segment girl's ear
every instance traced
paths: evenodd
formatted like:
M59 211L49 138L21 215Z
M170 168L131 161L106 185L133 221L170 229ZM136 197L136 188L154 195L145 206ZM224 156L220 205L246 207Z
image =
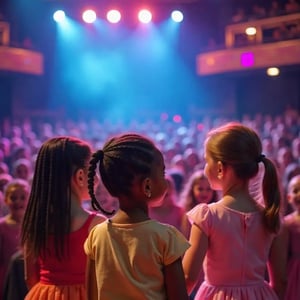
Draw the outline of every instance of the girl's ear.
M220 161L218 161L217 164L217 175L218 179L222 179L224 174L223 175L224 171L224 166L222 162Z
M149 198L151 198L151 193L152 195L151 188L151 179L148 177L144 179L142 183L142 188L144 195L145 195Z
M84 178L85 178L83 169L78 169L75 173L73 177L73 179L76 185L80 186L81 188L84 184Z

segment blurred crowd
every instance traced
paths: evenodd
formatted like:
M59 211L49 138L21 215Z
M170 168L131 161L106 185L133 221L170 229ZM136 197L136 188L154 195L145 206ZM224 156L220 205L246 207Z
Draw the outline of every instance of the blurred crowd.
M246 5L237 6L231 20L233 23L244 22L257 19L273 17L300 12L300 4L298 0L286 0L282 2L278 0L274 0L270 3L261 5L256 3L248 7L244 6Z
M19 178L26 180L30 183L34 170L35 159L41 143L54 136L67 135L78 137L88 141L94 149L101 148L104 141L111 136L119 133L128 131L141 133L153 139L164 155L167 173L171 175L179 198L185 185L194 172L204 169L203 146L206 133L212 128L228 121L228 118L206 118L200 121L191 121L187 124L164 121L155 122L149 121L142 123L134 121L128 124L114 123L107 121L102 122L98 120L78 121L66 120L53 123L47 122L34 122L30 120L24 120L20 122L16 120L12 122L7 120L2 123L0 142L0 183L1 215L5 215L5 206L2 199L5 185L12 179ZM294 174L300 174L300 115L298 111L293 109L287 109L281 116L275 116L258 114L253 117L245 115L239 121L257 131L262 139L265 155L276 163L282 186L282 191L284 196L287 183ZM181 202L178 197L177 202Z
M1 123L0 140L0 244L4 243L6 247L0 247L2 251L0 258L5 260L0 269L0 282L6 286L0 287L5 296L18 290L22 295L10 299L21 299L27 293L27 289L23 280L23 265L19 250L19 240L16 233L20 230L30 191L37 155L42 144L51 138L57 136L71 136L79 138L88 142L93 150L102 148L105 141L118 134L128 132L135 132L146 136L153 140L164 156L168 190L163 200L157 204L149 207L149 215L152 219L175 226L179 230L188 238L191 226L185 213L200 203L210 203L218 201L220 194L212 189L205 175L204 145L207 131L230 121L238 121L254 129L259 135L262 141L264 155L275 162L279 176L283 201L282 210L282 215L287 215L294 210L288 200L288 187L291 179L300 174L300 112L289 107L282 115L276 116L258 114L252 117L247 115L243 116L241 120L224 118L207 118L191 121L187 123L168 121L164 119L159 121L148 121L143 123L135 121L128 123L93 120L78 121L68 120L49 122L33 120L5 120ZM96 199L106 211L117 211L119 206L118 200L110 195L100 180L95 190ZM93 211L90 199L82 201L82 207L88 211ZM19 288L14 290L11 278L20 278L18 282ZM257 196L255 192L255 187L258 182L256 177L253 183L253 196ZM195 291L204 278L201 272ZM8 241L16 238L9 248ZM7 265L10 260L13 267ZM18 270L15 275L15 267Z

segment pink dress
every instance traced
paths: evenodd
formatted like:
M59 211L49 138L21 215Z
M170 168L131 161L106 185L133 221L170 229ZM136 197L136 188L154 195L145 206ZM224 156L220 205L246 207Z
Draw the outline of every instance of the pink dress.
M266 231L262 222L262 216L260 212L244 213L228 208L218 202L210 204L199 204L188 213L189 220L196 224L205 232L209 239L209 244L205 260L203 265L205 277L205 281L201 285L195 297L195 300L278 300L278 297L269 285L265 280L266 269L266 265L272 241L275 236Z
M21 224L7 224L6 217L0 218L0 300L2 299L3 286L6 274L10 260L13 254L19 250L20 242L20 236Z
M88 235L90 226L95 214L91 214L87 219L83 226L78 230L70 233L69 237L70 245L69 243L70 256L61 260L57 260L53 254L53 248L49 250L49 255L47 255L45 259L39 258L40 269L40 282L31 288L25 298L27 300L86 300L85 278L86 262L86 256L83 247L84 242ZM53 243L52 238L49 243Z
M289 257L287 270L288 272L288 280L286 293L285 300L291 300L300 299L300 226L299 217L295 212L285 216L284 220L289 232Z

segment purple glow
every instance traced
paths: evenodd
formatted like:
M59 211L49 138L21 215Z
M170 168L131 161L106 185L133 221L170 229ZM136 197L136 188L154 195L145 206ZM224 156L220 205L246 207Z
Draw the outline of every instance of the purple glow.
M254 54L251 52L245 52L247 53L242 53L241 56L241 65L245 67L250 67L254 65Z

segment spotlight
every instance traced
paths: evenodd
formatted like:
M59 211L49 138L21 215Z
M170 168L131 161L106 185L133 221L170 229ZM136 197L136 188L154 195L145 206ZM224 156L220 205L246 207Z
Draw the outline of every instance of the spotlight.
M96 14L94 10L89 9L89 10L84 11L82 15L82 17L83 21L87 23L91 23L95 22L96 18L97 18Z
M138 14L138 18L140 22L145 23L145 24L150 22L152 19L152 15L150 11L145 9L141 10L140 10Z
M117 10L110 10L110 12L109 10L107 14L106 17L107 15L107 20L111 23L118 23L121 19L121 13Z
M280 70L276 67L271 67L266 70L268 71L266 71L268 76L274 77L279 75L280 74Z
M64 21L66 16L65 17L65 12L61 10L57 10L53 15L53 17L54 21L59 23L60 22Z
M173 21L178 23L183 21L183 16L182 12L178 10L174 10L171 15L171 17Z
M257 32L255 27L248 27L247 29L246 27L245 33L250 36L254 36L256 33Z

